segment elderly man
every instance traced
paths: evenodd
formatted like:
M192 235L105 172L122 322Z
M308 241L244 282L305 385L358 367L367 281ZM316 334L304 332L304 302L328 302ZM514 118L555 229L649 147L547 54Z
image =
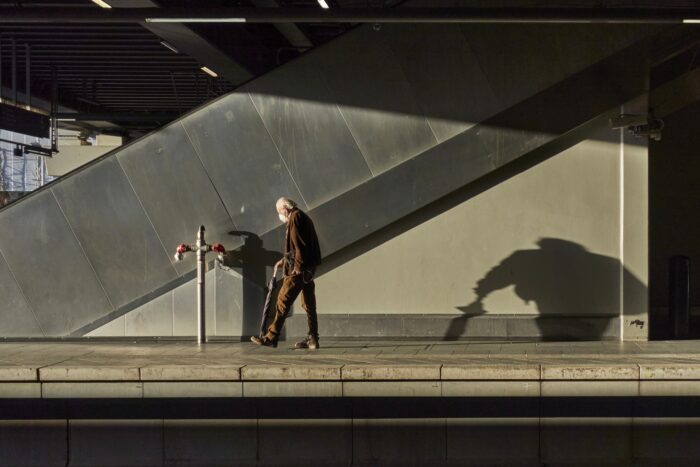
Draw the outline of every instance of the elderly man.
M295 202L287 198L280 198L275 205L279 218L287 224L283 258L276 263L275 270L282 266L284 274L283 283L278 296L275 316L266 333L262 338L253 335L250 340L255 344L273 347L277 346L278 338L284 323L293 303L300 293L302 297L302 306L307 314L309 331L307 338L295 344L295 348L317 349L319 345L314 276L316 268L321 263L321 255L318 240L312 220L298 208Z

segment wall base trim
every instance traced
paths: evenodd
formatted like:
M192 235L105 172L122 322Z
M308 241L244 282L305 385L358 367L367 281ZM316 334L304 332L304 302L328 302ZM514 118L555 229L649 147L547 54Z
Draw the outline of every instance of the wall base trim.
M557 340L615 340L619 338L619 316L554 316L526 315L490 315L468 316L448 314L423 315L409 314L328 314L319 316L319 333L322 337L383 338L423 338L449 340L483 338ZM298 312L288 318L285 325L287 337L305 336L307 332L307 322L305 313Z

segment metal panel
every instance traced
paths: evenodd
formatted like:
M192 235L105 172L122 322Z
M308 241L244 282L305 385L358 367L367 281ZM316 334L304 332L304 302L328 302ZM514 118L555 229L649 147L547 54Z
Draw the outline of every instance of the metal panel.
M278 197L285 196L303 203L300 194L276 147L247 93L235 93L218 100L207 107L185 118L183 124L204 165L234 222L239 229L258 233L267 231L280 224L274 205Z
M87 260L57 203L51 191L47 190L24 200L19 204L0 213L0 247L9 266L30 303L46 336L65 336L103 316L113 309L91 266Z
M216 275L216 336L239 336L243 335L241 331L241 324L243 320L243 279L238 273L231 271L224 272L217 268Z
M197 310L196 287L196 280L185 283L173 291L173 336L197 336Z
M3 337L13 337L17 336L28 337L39 337L43 336L43 332L38 322L30 305L26 300L12 274L3 257L0 255L0 296L3 302L3 310L0 314L0 327Z
M216 269L212 269L206 273L205 294L205 314L206 332L208 336L219 335L217 331L217 316L216 307L217 303L216 288Z
M559 56L556 43L560 38L561 25L499 25L498 29L488 25L471 24L461 27L472 50L477 56L481 67L503 108L508 107L554 83L566 75L566 66L562 63L568 58Z
M318 54L319 68L323 70L334 93L353 136L375 175L387 170L433 146L437 141L422 111L416 103L415 98L396 57L386 43L388 35L383 28L378 31L365 27L343 37L334 47L343 49L344 53L332 53Z
M484 147L477 131L472 129L441 144L413 159L377 177L357 188L312 211L311 214L317 229L323 254L336 251L389 224L425 205L490 172L495 168L486 147Z
M115 158L103 161L55 186L54 191L59 204L80 242L113 304L117 308L126 304L177 277L176 272L126 177Z
M194 279L176 288L173 292L173 330L172 334L175 336L197 336L197 320L198 316L197 303L197 280ZM207 335L211 336L216 335L216 271L212 269L206 272L205 283L205 295L206 323Z
M174 253L176 246L181 243L194 243L198 227L205 224L206 238L209 243L222 242L230 249L234 246L227 233L235 228L204 168L188 139L183 127L180 123L175 123L145 138L141 141L124 149L117 157L145 209L166 249ZM195 254L189 254L183 262L175 263L177 269L181 274L194 268Z
M173 292L171 291L147 303L125 315L125 336L173 336Z
M239 274L234 271L217 268L215 277L216 303L216 336L237 336L257 334L257 330L243 333L242 329L244 306L244 300L246 296L245 288L250 287L251 284L246 284L247 281ZM252 285L259 295L263 296L263 290ZM256 308L259 316L262 305ZM213 307L209 309L213 311Z
M486 124L474 128L479 132L482 143L486 146L494 164L499 167L505 165L521 156L542 146L548 142L553 140L557 135L538 132L524 129L510 128L503 128L496 125Z
M450 138L491 116L500 108L490 83L486 78L476 57L469 46L458 25L437 25L429 24L395 25L388 24L382 26L388 44L395 53L421 107L428 118L431 128L440 142Z
M356 186L372 176L366 161L360 152L336 104L336 99L321 75L305 56L288 66L262 77L246 86L261 117L282 155L308 207L312 208Z
M84 335L83 337L125 337L125 315L122 316L113 320L108 323L103 325Z
M582 125L603 114L644 91L647 74L644 47L635 47L615 55L565 79L530 98L524 100L482 123L477 128L484 145L490 149L495 166L502 166L538 148L546 148L550 153L562 150L577 137L581 138ZM587 98L580 100L571 106L571 97L580 93ZM545 145L556 140L556 147Z
M266 289L265 284L261 284L232 270L218 269L217 276L216 296L217 304L216 310L217 316L217 336L244 336L257 335L259 332ZM251 274L254 279L256 273L244 269L242 274ZM263 266L262 273L264 278L265 270Z
M651 29L633 25L517 24L501 25L497 28L486 24L468 24L461 27L484 72L504 107L510 106L554 84L560 80L591 65L616 51L620 50L649 33Z

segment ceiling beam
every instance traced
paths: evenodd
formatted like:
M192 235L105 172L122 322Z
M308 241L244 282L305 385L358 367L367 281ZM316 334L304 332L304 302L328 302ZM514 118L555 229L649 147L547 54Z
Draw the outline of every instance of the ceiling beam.
M64 8L33 8L27 6L20 8L0 7L0 24L23 23L115 23L146 22L148 29L152 27L171 38L177 38L179 34L191 35L180 29L168 26L199 22L220 23L232 22L267 23L306 23L310 22L333 23L496 23L513 22L556 23L603 22L634 23L681 23L685 20L700 20L700 8L674 8L659 6L652 9L628 8L553 8L544 7L430 8L342 8L337 9L293 8L199 8L114 8L110 9Z
M156 23L144 22L142 17L140 22L142 26L177 49L181 53L191 57L229 81L234 84L240 84L253 78L252 73L225 53L220 50L205 38L185 25L178 23ZM154 2L150 0L112 0L109 4L115 7L108 11L118 12L130 10L142 11L149 10L157 12L163 10ZM106 9L90 9L89 11L95 10L98 14ZM130 8L120 8L122 5ZM135 5L142 8L133 8Z
M274 23L275 28L284 36L291 46L297 48L302 52L305 50L313 47L313 43L311 41L297 25L293 23ZM251 2L255 7L262 8L280 8L278 0L251 0Z

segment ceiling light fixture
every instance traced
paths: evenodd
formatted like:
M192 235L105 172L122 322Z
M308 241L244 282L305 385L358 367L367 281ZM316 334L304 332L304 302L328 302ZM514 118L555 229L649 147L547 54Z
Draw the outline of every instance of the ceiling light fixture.
M145 18L145 22L150 23L245 23L247 19L243 18L235 17L233 18Z
M685 24L700 24L700 19L684 19L683 22Z
M112 8L109 4L102 0L92 0L93 2L103 8L110 9Z
M167 48L173 52L177 54L179 54L179 50L172 45L165 41L160 41L160 44Z
M201 69L203 71L209 75L216 78L219 75L212 70L205 66L202 66Z
M329 9L329 5L327 4L326 0L318 0L319 5L324 9Z

